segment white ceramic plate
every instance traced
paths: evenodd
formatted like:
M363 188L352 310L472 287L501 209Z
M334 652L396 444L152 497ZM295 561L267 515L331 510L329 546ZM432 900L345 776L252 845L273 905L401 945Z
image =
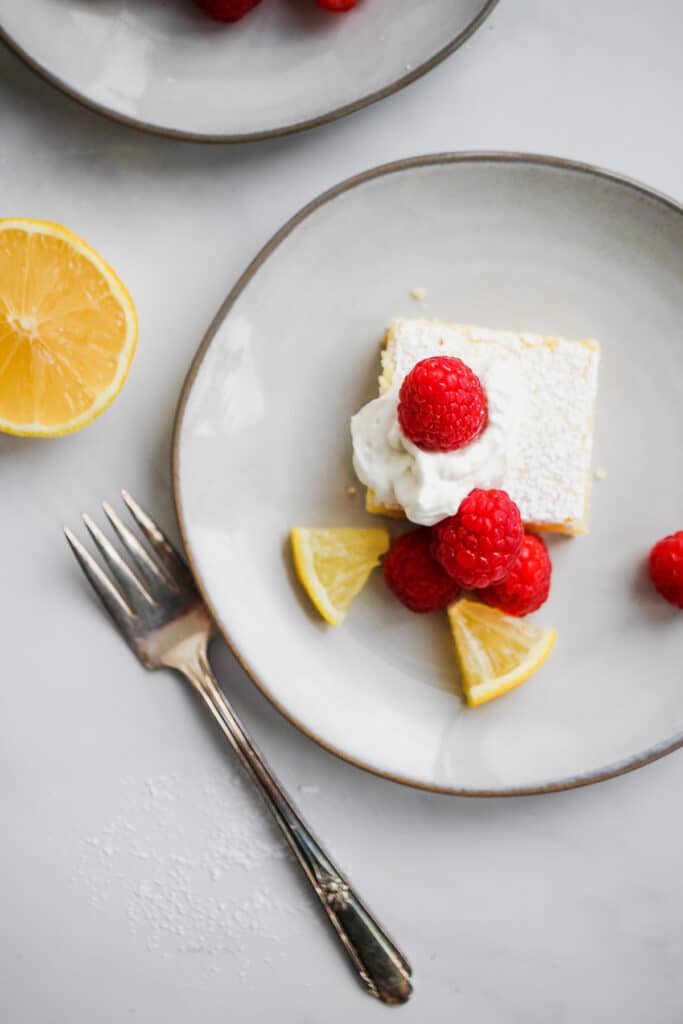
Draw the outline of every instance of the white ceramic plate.
M222 141L269 137L326 122L389 95L431 69L464 42L488 16L498 0L361 0L358 8L342 16L320 10L313 0L266 0L236 25L219 25L186 0L0 0L0 36L38 72L70 95L105 114L148 130L188 138Z
M176 427L175 476L177 507L188 551L218 624L254 680L291 720L330 749L374 772L424 787L466 793L506 794L571 787L629 770L683 743L682 616L653 593L644 570L644 556L655 539L682 526L683 482L677 451L683 431L683 208L641 186L589 167L530 156L484 155L441 156L383 167L344 184L308 206L276 236L241 278L214 321L188 377ZM416 617L394 602L377 572L340 629L328 629L311 611L293 576L286 536L291 525L367 524L360 493L352 500L348 417L375 392L380 338L390 315L422 312L409 293L416 285L428 288L424 312L438 318L601 339L603 350L595 459L608 476L594 487L590 536L550 541L555 570L552 598L536 619L557 626L560 638L548 662L524 687L480 709L466 709L460 699L447 626L442 616Z

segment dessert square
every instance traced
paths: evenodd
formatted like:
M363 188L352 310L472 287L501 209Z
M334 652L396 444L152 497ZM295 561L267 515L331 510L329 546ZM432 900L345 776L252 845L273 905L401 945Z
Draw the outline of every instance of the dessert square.
M600 353L598 343L592 339L570 340L558 337L407 318L392 319L383 348L378 398L353 417L354 465L361 481L368 486L366 505L369 512L403 517L428 525L456 512L462 498L474 487L500 487L518 504L524 522L535 529L573 534L587 533L594 418ZM396 430L395 413L401 382L418 361L436 355L455 356L479 374L489 399L489 423L479 440L457 452L419 452Z

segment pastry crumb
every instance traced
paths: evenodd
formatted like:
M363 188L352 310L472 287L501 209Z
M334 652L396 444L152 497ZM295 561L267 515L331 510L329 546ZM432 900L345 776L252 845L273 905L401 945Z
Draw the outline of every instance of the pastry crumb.
M423 287L415 287L411 292L411 297L416 300L419 301L423 300L426 296L426 289Z
M594 473L595 480L601 481L605 479L607 475L606 470L602 467L597 467Z
M357 495L357 490L355 486L351 485L347 487L346 492L349 497L353 497Z

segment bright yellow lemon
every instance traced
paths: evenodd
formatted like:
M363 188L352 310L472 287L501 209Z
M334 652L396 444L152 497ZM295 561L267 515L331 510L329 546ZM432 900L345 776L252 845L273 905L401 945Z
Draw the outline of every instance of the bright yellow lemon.
M138 334L136 310L125 287L105 261L93 249L66 228L52 223L21 218L0 220L0 431L28 436L58 436L85 427L111 403L124 384L134 353Z
M290 532L295 566L299 578L311 600L326 622L334 626L339 625L345 617L350 603L363 587L372 571L379 563L379 558L389 549L389 536L386 530L373 528L295 528Z
M496 609L468 599L461 599L449 607L448 614L461 671L463 688L467 703L474 706L487 702L520 685L538 669L550 653L557 637L556 630L535 626L526 620L507 615Z

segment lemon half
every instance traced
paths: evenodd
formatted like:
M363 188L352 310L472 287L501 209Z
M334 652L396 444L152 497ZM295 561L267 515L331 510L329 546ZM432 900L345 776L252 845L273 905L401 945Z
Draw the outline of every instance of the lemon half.
M51 222L22 219L0 219L0 431L27 436L59 436L85 427L110 404L122 388L133 358L138 332L136 309L124 285L104 260L82 240L67 229Z

